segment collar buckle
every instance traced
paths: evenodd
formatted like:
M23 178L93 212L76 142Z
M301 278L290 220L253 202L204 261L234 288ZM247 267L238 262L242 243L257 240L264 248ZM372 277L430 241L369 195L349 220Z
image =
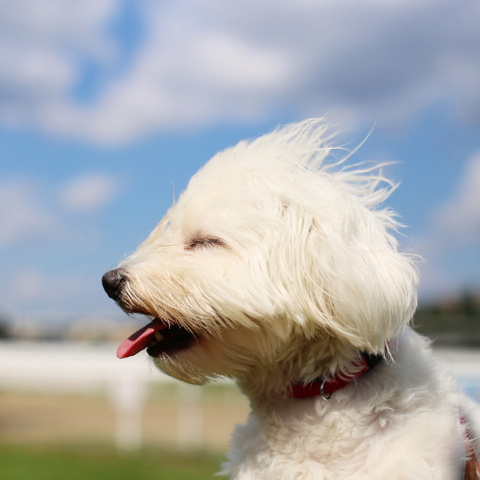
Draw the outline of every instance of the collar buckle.
M320 396L321 396L323 400L327 401L330 400L333 395L334 392L332 392L327 396L326 396L324 391L324 387L327 381L327 380L324 379L321 384L320 389Z

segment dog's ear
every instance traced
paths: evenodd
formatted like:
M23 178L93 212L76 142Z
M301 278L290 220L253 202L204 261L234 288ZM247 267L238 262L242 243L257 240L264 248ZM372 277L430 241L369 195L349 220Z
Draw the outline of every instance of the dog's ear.
M398 251L397 241L390 231L392 220L389 211L372 211L363 205L353 204L343 213L320 211L317 215L305 214L299 228L304 237L301 247L305 270L303 282L310 297L309 303L317 308L313 319L321 328L325 328L333 335L341 337L360 349L372 352L382 352L386 342L407 325L415 312L417 301L416 292L417 274L411 257Z

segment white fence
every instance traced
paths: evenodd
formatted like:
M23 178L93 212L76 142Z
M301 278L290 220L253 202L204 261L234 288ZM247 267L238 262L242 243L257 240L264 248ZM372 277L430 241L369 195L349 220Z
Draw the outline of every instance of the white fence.
M117 414L116 443L120 449L131 450L139 448L142 442L141 423L142 411L150 384L170 382L176 382L153 367L147 355L139 355L120 360L116 356L116 344L92 344L69 342L47 342L43 343L11 342L0 342L0 386L1 390L59 393L107 393L113 404ZM177 441L179 448L200 447L202 440L202 427L201 388L194 388L180 384Z
M125 380L144 383L172 381L169 377L164 375L153 367L146 355L139 355L121 360L116 357L116 344L93 344L69 342L47 342L41 343L31 342L0 342L0 388L73 392L89 393L100 390Z
M138 448L141 444L141 416L149 385L176 381L155 369L147 356L142 354L122 360L116 358L116 344L87 344L67 342L53 343L0 342L0 389L16 391L39 391L64 393L75 392L84 394L107 391L117 413L117 430L116 441L119 448L129 450ZM201 401L202 389L180 386L179 409L177 427L177 443L182 448L202 446L202 412ZM438 349L436 355L445 368L455 375L460 386L473 398L480 400L480 351Z

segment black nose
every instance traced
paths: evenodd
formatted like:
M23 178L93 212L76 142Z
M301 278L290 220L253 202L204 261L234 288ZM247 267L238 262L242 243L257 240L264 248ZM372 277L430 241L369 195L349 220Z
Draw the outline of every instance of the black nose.
M105 291L110 298L117 300L125 283L125 278L119 270L115 269L107 272L103 275L102 280L102 284Z

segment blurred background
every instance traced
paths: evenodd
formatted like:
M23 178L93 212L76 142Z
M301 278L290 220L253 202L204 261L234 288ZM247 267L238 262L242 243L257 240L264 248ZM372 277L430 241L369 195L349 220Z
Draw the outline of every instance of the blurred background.
M353 160L396 161L388 173L401 184L389 201L405 226L399 239L403 248L420 254L420 308L415 320L416 329L435 338L437 354L471 396L480 397L480 175L480 4L475 0L243 0L238 2L179 0L0 0L0 477L14 479L66 478L65 467L71 478L135 478L210 478L227 448L230 430L247 416L247 401L226 381L201 389L181 385L153 370L143 355L119 361L115 356L117 344L143 323L126 317L102 291L101 275L132 250L147 236L194 173L219 150L269 131L281 124L324 115L341 132L336 141L352 150L369 136Z

